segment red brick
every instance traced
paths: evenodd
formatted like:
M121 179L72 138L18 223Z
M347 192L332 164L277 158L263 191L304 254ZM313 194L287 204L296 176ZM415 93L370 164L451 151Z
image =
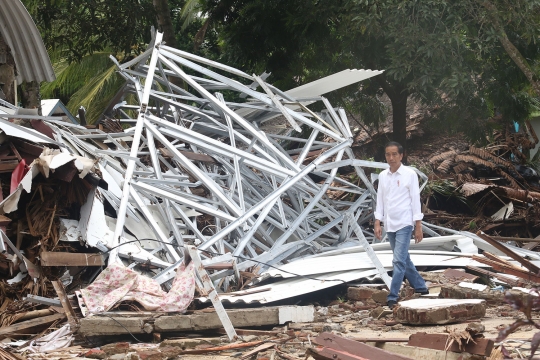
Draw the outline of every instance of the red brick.
M88 358L97 359L104 359L108 357L108 355L102 350L98 348L93 348L84 354L84 357Z

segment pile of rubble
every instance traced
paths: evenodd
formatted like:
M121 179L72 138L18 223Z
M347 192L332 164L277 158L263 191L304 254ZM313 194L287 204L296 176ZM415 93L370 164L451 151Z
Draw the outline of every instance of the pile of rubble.
M323 94L382 73L369 70L348 70L285 92L264 81L267 75L256 76L161 44L162 34L158 33L146 52L117 68L128 84L110 110L117 118L104 120L98 128L70 124L55 118L26 115L19 109L4 103L0 124L3 136L0 152L2 190L0 270L8 281L2 282L1 337L16 339L24 335L37 335L35 342L10 342L12 349L41 352L71 344L74 335L161 334L222 328L231 341L242 332L236 328L314 321L314 306L225 310L222 303L271 304L352 281L389 285L392 255L388 242L377 243L372 231L376 173L388 164L356 159L352 150L353 138L344 110L333 108ZM536 265L525 259L540 260L539 253L502 244L480 233L461 232L424 222L425 241L411 246L411 257L416 266L428 268L466 268L510 287L539 284ZM446 323L481 317L486 312L484 297L448 301L428 298L408 310L405 301L393 314L405 323L426 323L425 317L412 314L432 306L446 309ZM279 133L263 132L262 123L281 116L288 122ZM194 310L193 299L197 293L198 304L212 303L214 310ZM325 110L316 114L306 106L320 100ZM59 327L67 318L68 324L40 339L41 331ZM276 345L257 341L265 350ZM424 188L427 177L418 170Z

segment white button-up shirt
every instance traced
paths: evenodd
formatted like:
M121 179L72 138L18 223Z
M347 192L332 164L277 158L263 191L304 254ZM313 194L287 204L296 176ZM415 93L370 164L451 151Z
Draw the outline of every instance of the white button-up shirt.
M423 215L421 211L420 197L418 177L414 170L402 164L395 173L391 173L389 169L382 171L379 176L379 182L377 194L377 201L375 215L376 219L382 221L387 232L395 232L406 226L410 225L414 226L414 222L423 219Z

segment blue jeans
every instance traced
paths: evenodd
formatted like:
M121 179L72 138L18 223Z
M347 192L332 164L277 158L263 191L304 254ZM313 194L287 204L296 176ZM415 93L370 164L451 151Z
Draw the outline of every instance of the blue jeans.
M424 280L416 269L410 258L409 251L410 242L413 228L412 226L407 226L395 232L387 232L388 239L390 243L393 253L393 274L391 284L390 292L386 299L389 301L398 301L399 293L404 278L407 279L416 292L423 292L428 290Z

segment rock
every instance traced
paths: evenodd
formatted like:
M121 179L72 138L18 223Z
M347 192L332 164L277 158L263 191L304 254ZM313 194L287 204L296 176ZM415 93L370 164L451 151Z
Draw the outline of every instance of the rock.
M259 337L255 335L244 335L246 336L242 336L242 340L245 342L251 342L257 340L259 340Z
M473 322L473 323L468 324L466 328L466 331L470 333L473 337L479 334L482 334L485 330L485 326L482 324L477 322Z
M321 307L318 311L317 309L317 313L324 316L328 315L328 308L326 307Z
M372 297L373 293L377 291L378 290L370 287L349 287L347 293L347 297L349 300L356 301L360 301L373 298Z
M380 306L372 310L369 314L370 317L377 319L384 311L384 309Z
M137 351L137 355L138 355L140 360L164 360L168 358L168 356L156 350L139 350L141 351Z
M130 349L130 344L126 342L120 342L118 343L108 344L101 347L101 351L102 350L108 355L120 354L124 354L128 352Z
M84 357L88 358L97 359L104 359L108 357L108 355L102 350L98 348L95 348L88 351L84 354Z

